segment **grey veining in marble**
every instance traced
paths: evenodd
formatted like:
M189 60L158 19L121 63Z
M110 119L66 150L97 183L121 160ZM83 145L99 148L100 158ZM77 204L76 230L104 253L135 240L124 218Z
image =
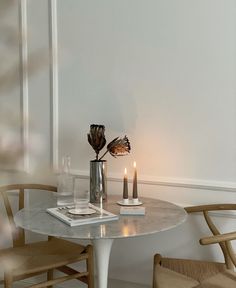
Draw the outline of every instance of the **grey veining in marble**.
M107 222L71 227L52 216L46 212L46 208L52 207L56 207L56 193L50 192L44 192L44 201L32 207L26 208L18 212L14 218L17 225L27 230L43 234L60 237L84 239L95 239L108 238L112 239L138 236L150 234L170 229L184 222L187 216L187 214L184 209L171 203L155 199L147 198L141 198L144 207L146 207L146 212L145 216L119 216L119 220ZM116 204L116 200L121 200L116 196L110 196L107 203L104 203L104 209L105 209L119 215L120 206Z

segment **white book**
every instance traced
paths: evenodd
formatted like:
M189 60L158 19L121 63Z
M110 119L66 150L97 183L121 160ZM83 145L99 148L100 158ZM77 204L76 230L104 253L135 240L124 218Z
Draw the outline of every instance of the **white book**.
M118 220L119 216L112 213L94 205L90 203L89 204L89 208L90 210L94 210L92 214L71 214L69 211L73 210L75 208L74 205L66 206L61 206L52 208L48 208L46 211L53 216L57 218L67 224L71 226L76 226L95 223L99 223L109 221Z

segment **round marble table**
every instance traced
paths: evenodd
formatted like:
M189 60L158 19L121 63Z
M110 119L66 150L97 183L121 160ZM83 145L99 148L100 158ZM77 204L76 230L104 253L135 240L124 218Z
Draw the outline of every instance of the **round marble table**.
M187 214L184 209L169 202L162 201L157 199L145 198L140 198L146 210L145 216L126 216L120 215L118 220L107 222L71 227L52 216L46 212L46 208L52 207L56 207L56 193L52 192L43 192L43 201L27 208L21 210L16 214L14 218L16 225L28 230L38 233L48 235L59 237L78 239L88 239L92 240L94 246L97 264L98 280L98 288L103 288L107 287L108 269L110 253L113 241L115 239L119 238L134 237L151 234L167 230L177 226L186 220ZM105 209L116 214L119 214L120 206L116 204L116 201L121 199L116 196L110 196L103 207Z

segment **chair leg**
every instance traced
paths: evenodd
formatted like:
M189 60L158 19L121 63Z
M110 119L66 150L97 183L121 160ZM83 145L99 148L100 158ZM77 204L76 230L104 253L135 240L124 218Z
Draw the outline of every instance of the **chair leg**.
M47 276L47 280L50 281L48 280L53 280L53 271L55 270L51 269L49 271L48 269ZM52 284L51 286L46 286L49 288L53 288Z
M161 264L161 260L162 258L160 254L156 254L154 255L153 268L153 279L152 288L156 288L156 284L155 277L156 279L155 270L156 265L160 265Z
M87 270L89 274L88 275L88 288L94 288L94 266L93 262L94 264L93 247L90 245L88 245L87 248L88 255L88 259L86 260Z
M4 288L12 288L13 280L12 276L10 274L6 274L5 272L4 279Z

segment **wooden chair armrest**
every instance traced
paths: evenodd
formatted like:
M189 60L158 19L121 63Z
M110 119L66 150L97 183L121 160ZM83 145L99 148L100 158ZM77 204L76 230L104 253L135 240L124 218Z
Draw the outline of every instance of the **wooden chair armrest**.
M203 205L197 206L185 207L186 212L190 213L199 212L209 211L226 210L236 210L236 204L212 204L210 205Z
M213 236L201 238L199 241L201 245L205 245L218 243L226 241L235 240L236 240L236 232L230 232L232 233L227 233Z

